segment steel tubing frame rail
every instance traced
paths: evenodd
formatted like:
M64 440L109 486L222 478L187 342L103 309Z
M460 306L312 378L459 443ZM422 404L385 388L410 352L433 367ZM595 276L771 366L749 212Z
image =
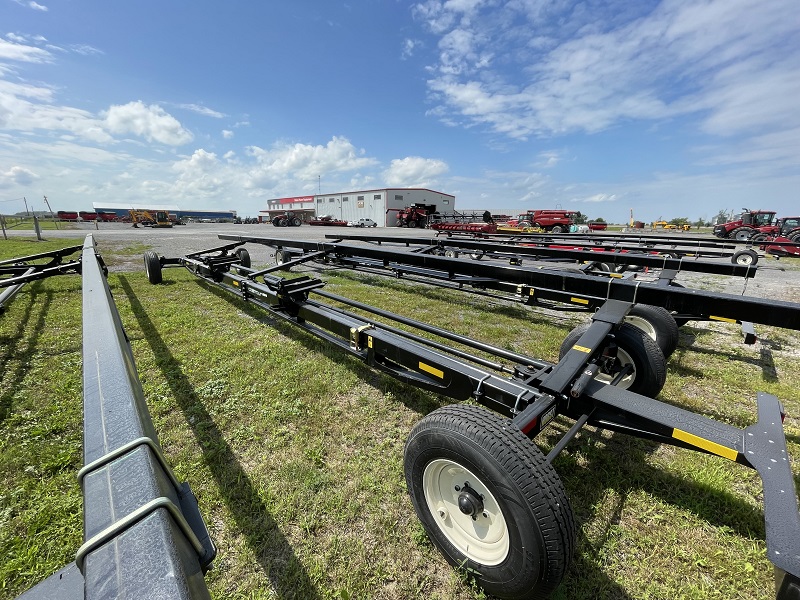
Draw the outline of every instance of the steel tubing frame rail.
M271 275L275 268L259 270L236 264L227 252L242 243L207 251L221 253L217 258L198 253L186 258L158 258L162 266L181 265L202 279L330 343L379 370L406 383L459 400L472 399L511 418L510 423L533 440L556 415L563 414L577 423L557 446L561 450L580 428L587 424L718 456L757 470L763 483L767 554L776 568L776 599L795 600L800 592L800 513L782 425L783 407L774 395L758 393L758 422L742 429L594 380L586 380L583 372L594 353L602 350L602 341L630 308L630 303L609 301L593 317L592 325L557 365L525 357L510 376L495 374L470 364L441 344L432 350L419 339L403 336L379 323L309 298L310 293L317 293L325 283L305 276L290 280ZM493 352L488 345L450 333L466 344L480 344L485 352ZM335 298L362 310L371 307L340 297Z
M386 243L427 246L433 249L452 248L473 253L504 257L527 257L534 260L541 258L609 264L622 266L631 264L638 266L661 269L682 270L705 273L750 278L755 277L758 268L754 265L743 265L695 260L685 260L671 256L669 250L664 250L662 255L655 256L652 249L647 248L625 249L605 249L601 251L586 249L572 249L504 243L500 240L472 240L460 238L437 237L401 238L388 236L356 235L339 235L329 234L324 237L333 240L347 240L373 242L379 245Z
M83 342L84 465L78 474L84 499L84 543L76 554L76 561L28 591L21 598L28 600L55 598L96 600L158 598L173 600L210 599L203 575L217 553L199 513L196 500L187 483L178 481L163 456L138 377L132 352L91 235L86 237L82 252Z
M783 301L718 293L667 285L613 278L600 278L596 276L543 269L530 269L407 252L399 252L375 247L319 242L233 235L219 235L220 239L264 244L281 248L295 248L307 252L325 251L332 259L356 260L361 259L375 261L387 268L395 264L400 272L405 267L411 272L427 271L432 276L437 275L442 279L456 280L456 276L462 276L458 283L469 284L472 277L481 286L503 289L514 288L523 298L528 297L533 301L538 297L560 298L560 302L569 302L572 297L576 305L587 307L599 307L608 299L659 306L675 313L677 317L693 320L717 320L729 322L754 323L800 331L800 304Z

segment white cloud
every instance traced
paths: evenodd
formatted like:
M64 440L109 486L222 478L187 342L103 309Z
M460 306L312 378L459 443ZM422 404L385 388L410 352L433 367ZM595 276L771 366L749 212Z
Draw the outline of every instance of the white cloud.
M252 189L262 188L267 189L275 188L280 182L290 177L296 180L316 182L318 177L341 172L354 171L375 165L377 160L358 155L364 152L359 152L346 138L334 137L325 146L301 144L276 144L270 151L254 146L248 147L248 154L255 159L256 165L249 173L246 187Z
M24 187L30 186L35 180L40 179L38 175L32 171L24 167L14 166L4 173L0 172L0 189L8 189L13 187L13 186Z
M28 4L32 9L44 12L46 12L49 10L46 6L42 5L39 4L34 1L30 1Z
M226 115L222 113L201 105L195 104L179 104L178 107L187 110L191 111L204 116L208 116L216 118L224 118Z
M400 187L426 187L431 186L437 177L447 172L448 168L447 164L441 160L418 157L408 157L392 160L389 168L382 172L386 185Z
M419 48L423 43L419 40L407 38L402 42L401 59L404 60L414 55L416 49Z
M183 128L178 120L164 111L160 106L154 105L146 106L141 100L123 105L112 105L104 116L104 124L109 132L120 135L133 134L144 138L149 141L156 141L168 145L176 146L190 142L194 137L189 131Z
M234 136L234 132L230 130L222 130L222 135L224 139L232 139Z
M437 107L428 114L439 115L449 124L482 125L494 132L517 139L573 132L598 132L627 120L659 120L687 114L704 118L706 131L725 135L751 125L781 127L789 111L792 123L800 122L798 111L790 111L791 99L797 97L800 30L796 26L796 0L776 0L767 4L759 0L665 0L656 6L613 1L603 8L552 3L500 1L426 2L415 5L412 12L439 40L440 53L428 85ZM502 68L495 64L495 57L502 57Z
M10 41L0 38L0 60L9 60L13 61L37 63L49 62L53 56L47 50L14 41ZM15 40L22 40L21 36L15 36Z

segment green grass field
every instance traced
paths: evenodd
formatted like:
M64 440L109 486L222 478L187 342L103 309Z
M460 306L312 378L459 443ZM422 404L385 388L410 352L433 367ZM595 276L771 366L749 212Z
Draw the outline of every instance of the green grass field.
M112 268L109 282L132 347L149 408L166 455L180 479L190 481L219 552L206 580L215 599L468 599L485 597L464 575L450 567L427 539L414 513L403 478L403 445L415 422L448 400L389 379L335 348L178 269L164 270L164 285L150 286L143 271L113 271L144 251L140 247L98 248ZM568 491L579 529L575 558L554 599L643 599L774 598L771 563L766 559L760 482L755 472L716 457L588 428L553 462ZM12 598L71 561L82 540L82 500L75 475L82 465L81 284L78 275L65 275L30 284L19 293L0 317L0 587L0 598ZM761 343L744 347L734 324L689 324L682 329L680 346L669 362L667 383L659 399L743 428L755 420L755 392L766 391L781 397L788 413L785 427L797 483L800 463L798 332L760 327ZM441 326L530 356L555 361L562 338L586 315L544 316L535 310L386 278L341 272L325 274L326 290ZM43 251L44 245L12 240L0 245L0 259ZM557 419L537 442L546 451L570 425ZM68 240L49 243L52 247L75 245Z

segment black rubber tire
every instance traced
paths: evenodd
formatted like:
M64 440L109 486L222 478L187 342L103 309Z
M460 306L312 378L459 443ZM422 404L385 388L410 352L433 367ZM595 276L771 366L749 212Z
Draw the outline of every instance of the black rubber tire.
M276 217L271 220L273 226L278 227L279 225L280 219L277 217Z
M247 249L242 247L235 249L235 254L239 259L241 266L246 267L251 267L251 258L249 253Z
M748 266L756 265L758 261L758 253L751 249L744 249L746 250L741 250L735 253L731 259L731 262L734 264Z
M474 260L480 260L483 258L484 254L483 252L472 252L474 253L470 253L470 258Z
M612 335L619 349L629 356L634 367L633 378L627 378L620 382L620 387L647 397L655 398L662 389L666 379L666 360L658 345L641 330L624 322ZM559 359L563 358L592 323L586 323L575 328L567 335L562 343L559 354ZM602 371L601 375L611 375Z
M562 227L558 225L554 225L551 229L550 232L554 234L558 234L563 232L563 231Z
M666 359L670 357L678 346L679 338L679 329L677 323L671 313L663 307L639 304L635 304L626 318L626 322L641 329L656 342ZM646 320L646 324L640 323Z
M288 219L284 218L280 218L278 224L279 227L287 227L288 225Z
M144 261L145 269L148 280L151 284L158 284L163 281L162 272L162 266L159 258L156 252L152 251L148 251L144 253Z
M293 225L291 226L300 227L301 225L301 220L298 218L294 218L291 223Z
M290 251L282 248L278 248L275 253L276 265L282 265L293 258L293 256ZM291 270L291 266L284 269L287 270Z
M797 233L790 233L790 234L787 239L789 239L791 242L800 243L800 232L795 232Z
M503 599L546 598L559 585L570 564L575 543L575 524L571 506L560 478L535 444L504 418L482 407L471 405L450 405L432 412L415 425L406 443L404 453L404 470L409 493L417 515L430 538L450 564L473 575L477 583L488 593ZM458 513L457 490L445 486L451 472L457 477L465 469L472 486L483 494L489 517L478 514L477 519L491 518L504 519L507 528L504 539L508 544L507 553L486 565L467 553L477 554L470 545L467 549L458 548L443 530L451 526L456 529L459 521L472 518ZM441 470L447 477L435 478L439 465L453 463L449 471ZM444 499L439 508L430 507L428 500ZM445 500L455 511L448 511ZM430 485L432 479L441 486Z
M519 221L517 226L521 228L531 227L531 223L527 221L521 221L520 223Z
M445 250L444 252L444 256L450 258L458 258L459 255L458 251L454 250Z
M752 243L762 243L766 241L768 236L766 236L768 235L763 233L759 233L753 236L748 240Z
M418 224L417 225L417 221L413 220L408 222L408 227L411 228L416 228Z
M754 231L753 229L746 227L739 227L730 232L729 237L730 239L734 239L738 241L746 241L753 235Z

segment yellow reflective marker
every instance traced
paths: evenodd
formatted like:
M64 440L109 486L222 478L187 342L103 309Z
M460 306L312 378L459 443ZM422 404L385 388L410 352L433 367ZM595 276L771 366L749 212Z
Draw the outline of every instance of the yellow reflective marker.
M591 349L586 347L581 346L576 344L571 348L573 349L582 352L587 353L591 353Z
M737 323L736 319L727 318L723 317L710 315L709 318L711 320L726 322L731 323Z
M739 453L735 450L676 428L674 428L672 435L674 438L685 442L694 446L730 460L735 461Z
M587 299L571 297L570 300L571 302L576 303L587 305L588 305L589 301Z
M432 366L419 361L419 369L423 371L427 372L443 380L444 375L443 371Z
M373 347L373 338L372 336L368 336L368 347L371 348Z

